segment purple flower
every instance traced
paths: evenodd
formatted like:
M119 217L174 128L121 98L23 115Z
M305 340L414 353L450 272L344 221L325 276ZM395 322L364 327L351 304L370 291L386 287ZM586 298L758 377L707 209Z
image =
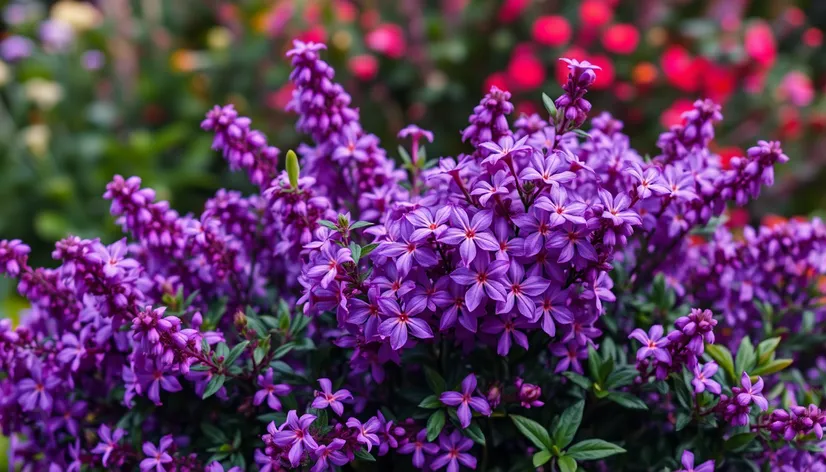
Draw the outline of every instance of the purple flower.
M516 306L520 314L529 320L534 320L537 308L535 298L542 293L550 286L550 281L539 276L533 275L526 277L524 269L518 262L512 262L509 267L507 276L505 276L504 282L506 293L506 299L497 303L497 313L508 313Z
M398 448L398 452L401 454L413 454L412 461L413 465L418 468L423 468L426 460L425 455L436 455L439 451L439 446L434 443L427 442L427 429L421 429L415 438L410 440Z
M148 371L142 372L137 372L137 375L141 389L147 393L147 397L157 405L161 405L160 394L161 387L165 391L174 393L182 390L182 386L178 380L174 375L170 375L162 365L160 361L154 362L150 362L147 367Z
M383 321L379 327L379 335L390 339L390 344L393 350L399 350L408 342L408 332L418 339L428 339L433 337L433 333L427 322L414 317L423 311L425 307L423 304L416 305L406 304L404 308L400 308L399 304L394 300L387 298L382 298L378 301L383 313L390 317Z
M453 212L454 218L454 224L460 225L462 229L453 227L449 228L439 237L439 241L452 245L459 245L460 254L465 265L469 265L476 257L477 253L477 246L484 251L495 251L499 249L499 243L491 233L487 231L492 221L492 216L490 212L484 211L480 211L473 216L472 222L469 221L467 213L462 208L454 208Z
M741 378L741 383L742 391L736 395L736 399L737 403L742 406L747 406L753 403L759 407L761 411L766 411L768 408L768 402L762 394L762 392L764 385L762 378L758 376L757 381L753 386L749 375L744 371Z
M520 403L524 408L539 407L543 406L544 402L540 400L542 394L542 390L539 386L525 382L521 378L517 378L515 382Z
M567 193L561 186L556 186L551 189L550 196L540 196L537 200L535 206L540 209L545 210L549 212L549 224L552 229L567 222L584 225L586 221L582 216L586 208L586 204L579 202L567 204Z
M266 399L269 407L276 411L281 411L282 405L277 396L285 396L289 394L291 390L290 386L285 384L274 384L273 377L275 372L270 367L264 374L257 377L258 386L262 388L255 393L253 401L254 405L260 405Z
M277 431L273 435L273 441L280 447L290 447L288 455L290 462L293 467L297 466L301 461L305 447L312 452L317 449L318 445L309 431L310 426L317 417L310 414L304 414L299 419L295 410L290 410L287 415L286 421L281 430Z
M715 460L710 460L705 462L695 467L694 464L695 457L693 453L689 450L685 450L681 457L681 463L684 468L676 472L714 472Z
M486 158L481 161L481 164L489 164L492 166L502 159L511 159L512 157L522 153L532 153L533 149L529 146L525 144L528 138L527 136L521 138L515 141L512 136L507 135L499 139L498 143L490 142L486 142L479 145L491 152Z
M490 334L500 334L497 345L497 353L501 356L507 356L514 340L520 346L527 350L529 347L527 336L522 332L516 329L525 325L524 317L514 322L513 315L505 315L498 317L492 317L485 321L481 327L482 332Z
M530 165L520 172L520 177L522 180L531 181L541 180L545 185L550 185L557 188L560 184L570 182L576 178L576 174L568 169L571 167L556 154L551 154L547 156L543 156L538 153L534 153ZM551 141L549 148L554 145ZM554 128L547 128L552 130Z
M434 136L432 132L423 129L415 125L409 125L404 128L398 132L397 137L401 139L410 137L414 142L418 142L423 136L428 142L433 142Z
M475 258L472 267L460 267L450 274L451 279L458 284L470 287L465 294L464 299L468 309L472 311L481 305L487 297L502 302L506 301L506 288L500 280L508 269L510 262L503 260L495 260L490 262L490 257L486 254Z
M347 444L344 440L339 438L335 438L328 445L319 445L317 449L312 453L317 462L311 469L311 472L322 472L332 468L330 464L337 466L343 466L349 462L347 455L340 450Z
M571 261L577 255L583 259L593 261L597 261L597 255L595 250L588 238L591 232L587 227L578 227L571 223L567 223L558 231L553 233L548 242L549 247L561 249L558 259L559 264Z
M486 206L490 199L499 196L507 196L511 191L508 185L512 184L514 181L513 177L509 175L504 171L500 170L493 175L491 184L484 180L479 180L476 184L475 188L470 192L471 195L478 196L480 205Z
M543 330L551 337L555 336L556 332L555 321L565 325L573 323L573 314L567 306L569 295L567 290L560 290L559 287L551 286L544 294L540 301L536 313L536 317L533 321L539 321Z
M328 245L322 249L321 256L316 265L310 268L307 273L308 277L315 278L321 278L320 284L322 288L327 288L331 282L335 279L338 274L342 264L353 261L349 248L343 248L332 245Z
M113 451L118 447L118 443L126 434L125 430L117 428L113 433L107 425L101 424L97 433L100 442L90 451L94 454L103 454L102 463L105 468Z
M419 265L423 267L431 267L436 265L439 261L436 254L426 241L416 241L403 239L402 241L390 242L382 242L376 252L377 254L391 258L395 260L395 264L399 274L403 276L408 274L413 266L414 260Z
M142 449L147 458L143 459L140 464L140 470L143 472L147 472L154 469L157 472L165 472L166 470L163 464L171 463L173 459L166 451L173 443L173 439L171 435L167 435L160 439L159 447L156 447L152 442L144 442Z
M640 361L649 357L653 357L662 362L667 364L671 364L671 354L665 347L671 342L667 337L663 337L664 328L660 325L654 325L649 330L648 335L641 329L637 328L629 335L629 339L635 339L644 345L638 349L636 356L637 360Z
M551 353L560 358L555 369L556 374L570 369L581 374L584 372L580 360L588 359L588 352L586 348L573 341L565 343L556 343L550 346Z
M381 426L381 425L377 417L373 417L363 424L357 418L349 418L345 424L349 427L357 430L357 441L363 444L367 447L368 453L371 449L373 445L377 446L381 443L377 434Z
M38 408L45 412L50 412L53 405L53 400L52 396L49 392L55 390L63 381L54 373L44 372L43 367L41 362L35 362L30 369L30 378L25 378L19 381L17 385L18 395L19 393L18 401L24 411L32 411Z
M430 467L434 470L441 469L447 465L447 472L458 472L460 464L475 470L477 463L476 458L468 452L473 446L473 442L470 438L464 437L460 431L456 430L449 435L443 431L439 438L439 444L441 449L444 453L433 460Z
M349 390L341 389L334 393L332 391L332 384L330 380L326 378L320 378L318 381L322 388L321 392L316 391L316 395L311 407L318 409L324 409L330 406L338 416L341 416L344 408L342 400L352 399L353 397Z
M487 401L482 396L473 396L476 390L477 384L477 380L474 374L470 374L461 382L461 392L453 391L449 391L445 392L440 395L440 401L446 405L453 406L458 406L457 411L457 415L460 421L462 428L467 428L471 422L471 408L483 415L488 416L492 413Z
M450 219L451 209L448 205L438 209L434 216L428 208L421 208L408 214L405 218L416 228L410 236L410 241L418 242L427 238L432 235L437 238L449 227L445 224Z
M695 393L699 394L707 390L712 393L718 395L721 393L721 385L712 379L713 375L718 371L718 365L712 361L700 366L699 364L694 366L693 373L694 377L692 383Z
M664 195L670 193L669 188L665 186L662 182L660 174L656 167L650 166L644 169L636 162L631 162L631 166L625 170L632 178L636 184L636 192L640 199L646 199L654 195Z

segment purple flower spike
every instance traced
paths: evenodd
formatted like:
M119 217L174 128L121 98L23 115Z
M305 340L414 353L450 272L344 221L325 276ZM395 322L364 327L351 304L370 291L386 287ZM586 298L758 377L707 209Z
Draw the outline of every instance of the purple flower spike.
M461 392L453 391L449 391L445 392L440 395L440 401L446 405L453 406L458 406L457 411L457 415L463 428L467 428L470 425L472 416L471 408L483 415L488 416L492 413L487 400L480 396L473 396L476 390L477 384L477 380L474 374L470 374L461 382Z

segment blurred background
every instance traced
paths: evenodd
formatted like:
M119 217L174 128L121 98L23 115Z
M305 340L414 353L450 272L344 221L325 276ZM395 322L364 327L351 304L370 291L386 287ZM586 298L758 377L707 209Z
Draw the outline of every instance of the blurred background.
M818 0L292 0L137 0L59 1L11 0L1 2L0 71L0 238L21 238L33 247L34 264L48 264L53 242L69 233L113 239L120 236L100 195L113 174L138 175L181 212L200 210L203 200L221 186L245 188L244 175L230 175L221 157L210 149L211 137L197 126L212 104L232 102L282 150L295 146L301 137L293 131L294 117L283 110L291 94L285 53L294 38L328 43L326 56L362 111L362 121L394 154L396 132L410 122L435 131L438 140L429 148L430 155L453 155L466 149L459 137L472 108L491 84L512 91L518 114L541 111L541 91L555 97L566 72L557 59L563 56L589 60L602 67L592 97L595 111L609 111L624 121L633 143L642 153L656 153L655 138L700 96L723 103L725 119L717 133L716 150L725 157L739 155L759 138L781 139L793 161L779 170L777 183L753 208L731 214L730 225L757 222L768 214L807 214L826 207L821 186L826 180L826 50L822 44L826 20L826 1ZM0 280L0 317L17 311L9 282Z
M561 56L590 60L603 68L591 97L595 112L608 111L623 120L634 145L643 153L656 153L656 137L699 97L709 97L723 104L725 120L718 130L714 148L725 158L741 154L759 138L780 139L793 161L779 169L777 182L754 206L730 214L729 225L756 223L776 213L788 216L816 213L826 206L826 69L823 32L826 27L826 0L305 0L135 0L62 1L0 0L0 238L21 238L33 247L33 264L48 265L54 241L70 233L112 240L120 236L100 195L113 174L138 175L181 212L200 210L203 201L219 187L245 188L245 177L228 173L221 157L210 149L211 138L197 126L212 104L232 102L282 150L295 146L301 137L293 131L294 117L283 110L291 94L285 53L294 38L328 43L327 57L361 109L362 122L394 153L396 132L410 122L437 132L429 155L453 155L466 149L459 136L473 107L492 84L513 92L518 114L541 111L541 91L555 97L566 72L557 59ZM12 316L23 306L8 280L0 279L0 316Z

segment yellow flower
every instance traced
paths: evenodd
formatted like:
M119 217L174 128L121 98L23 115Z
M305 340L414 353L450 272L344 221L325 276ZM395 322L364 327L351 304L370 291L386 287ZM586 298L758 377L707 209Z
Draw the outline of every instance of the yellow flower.
M37 157L43 157L48 150L49 142L51 137L51 133L49 127L43 124L34 124L22 130L23 140L30 152Z
M99 10L95 8L92 4L84 2L78 2L70 0L61 0L52 7L51 18L62 21L70 25L75 31L80 32L86 31L96 27L102 22L102 16Z
M213 27L208 31L206 40L207 44L211 49L220 50L226 49L230 46L232 39L230 32L227 28L218 26L220 27Z
M196 53L190 50L182 49L178 49L171 54L170 61L170 65L173 70L180 72L189 72L193 70L197 67L198 59Z
M33 78L24 83L26 97L40 108L46 110L53 108L63 98L64 92L62 86L58 83L40 78Z

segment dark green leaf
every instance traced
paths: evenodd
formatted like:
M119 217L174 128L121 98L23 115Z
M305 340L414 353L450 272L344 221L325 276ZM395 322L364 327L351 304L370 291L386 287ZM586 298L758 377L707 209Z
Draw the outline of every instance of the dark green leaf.
M571 371L567 371L562 374L577 385L584 389L590 389L592 382L587 378L577 373Z
M647 410L648 408L646 404L639 398L629 393L623 392L610 392L606 398L626 408L638 410Z
M212 444L222 444L228 442L228 438L223 430L212 424L207 422L201 423L201 428L205 435L210 440Z
M721 345L713 344L707 344L705 347L705 353L709 355L724 371L727 375L730 382L734 382L738 381L737 375L735 374L734 363L731 353L727 348Z
M588 368L591 379L601 385L602 381L600 377L601 358L597 352L594 348L590 343L588 346Z
M371 462L375 462L376 460L372 455L365 450L364 449L360 449L354 453L355 457L360 460Z
M555 426L553 432L553 441L555 445L561 449L569 445L575 436L581 422L584 408L584 400L581 400L565 410L562 414L558 422Z
M472 422L468 427L462 430L462 433L466 436L470 438L476 443L483 446L486 444L485 436L478 424Z
M736 451L744 447L754 439L756 438L756 433L740 433L732 436L727 440L725 442L724 446L727 451Z
M566 451L566 455L578 460L595 460L626 452L626 450L616 445L600 439L588 439L580 442L572 446Z
M254 361L256 364L260 364L263 360L267 353L267 349L261 346L259 346L254 350L253 357Z
M446 418L443 410L436 410L428 419L426 428L427 432L427 437L428 441L432 442L438 437L442 430L445 424Z
M338 228L334 222L327 220L318 220L318 224L327 228L333 231L338 231Z
M672 376L675 391L679 404L688 410L692 409L693 403L693 397L688 387L685 383L683 377L678 375Z
M216 346L215 352L216 356L225 358L229 355L229 349L226 343L222 342Z
M205 399L211 396L217 392L223 385L226 379L224 375L219 374L212 377L208 383L203 394L202 398Z
M776 373L781 371L788 367L793 363L793 359L776 359L772 361L758 367L749 373L752 376L764 375L768 375Z
M412 160L407 150L401 145L399 145L398 148L399 155L404 163L409 165L412 164Z
M244 341L239 343L233 347L226 358L224 363L227 365L230 365L240 356L250 343L249 341Z
M573 130L573 132L577 135L584 138L589 139L591 138L590 134L581 129L578 128Z
M692 416L685 412L681 411L677 413L676 423L675 427L676 431L680 431L686 427L692 420Z
M510 415L511 419L519 431L537 447L541 449L551 450L553 446L553 443L547 430L541 425L535 421L525 417L517 415Z
M560 472L576 472L577 468L577 463L575 459L569 456L562 456L558 458L558 463Z
M273 359L279 359L283 357L291 351L295 346L295 342L288 342L276 348L273 354Z
M633 382L640 373L634 367L624 367L615 370L606 378L604 387L607 389L613 389L626 386L632 384Z
M350 225L350 229L357 229L365 227L368 227L373 225L373 223L365 221L356 221L356 222Z
M734 371L736 375L740 375L744 372L750 372L754 369L756 358L754 347L747 335L741 341L735 359L735 367Z
M356 242L351 242L349 246L351 253L352 258L356 264L359 262L361 255L361 246L355 243Z
M443 393L445 390L445 381L443 377L436 371L428 366L424 366L424 370L426 381L431 390L437 395Z
M781 340L781 337L774 337L765 340L759 343L757 347L758 363L761 365L766 363L770 360L771 356L777 349Z
M552 121L555 121L557 116L557 109L555 105L553 100L547 94L543 93L542 96L542 100L545 107L548 112L550 117Z
M418 406L421 408L432 409L441 408L443 405L439 399L436 395L430 395L421 401Z
M375 250L378 246L378 244L376 243L369 243L371 244L364 245L362 248L362 257L365 257Z

